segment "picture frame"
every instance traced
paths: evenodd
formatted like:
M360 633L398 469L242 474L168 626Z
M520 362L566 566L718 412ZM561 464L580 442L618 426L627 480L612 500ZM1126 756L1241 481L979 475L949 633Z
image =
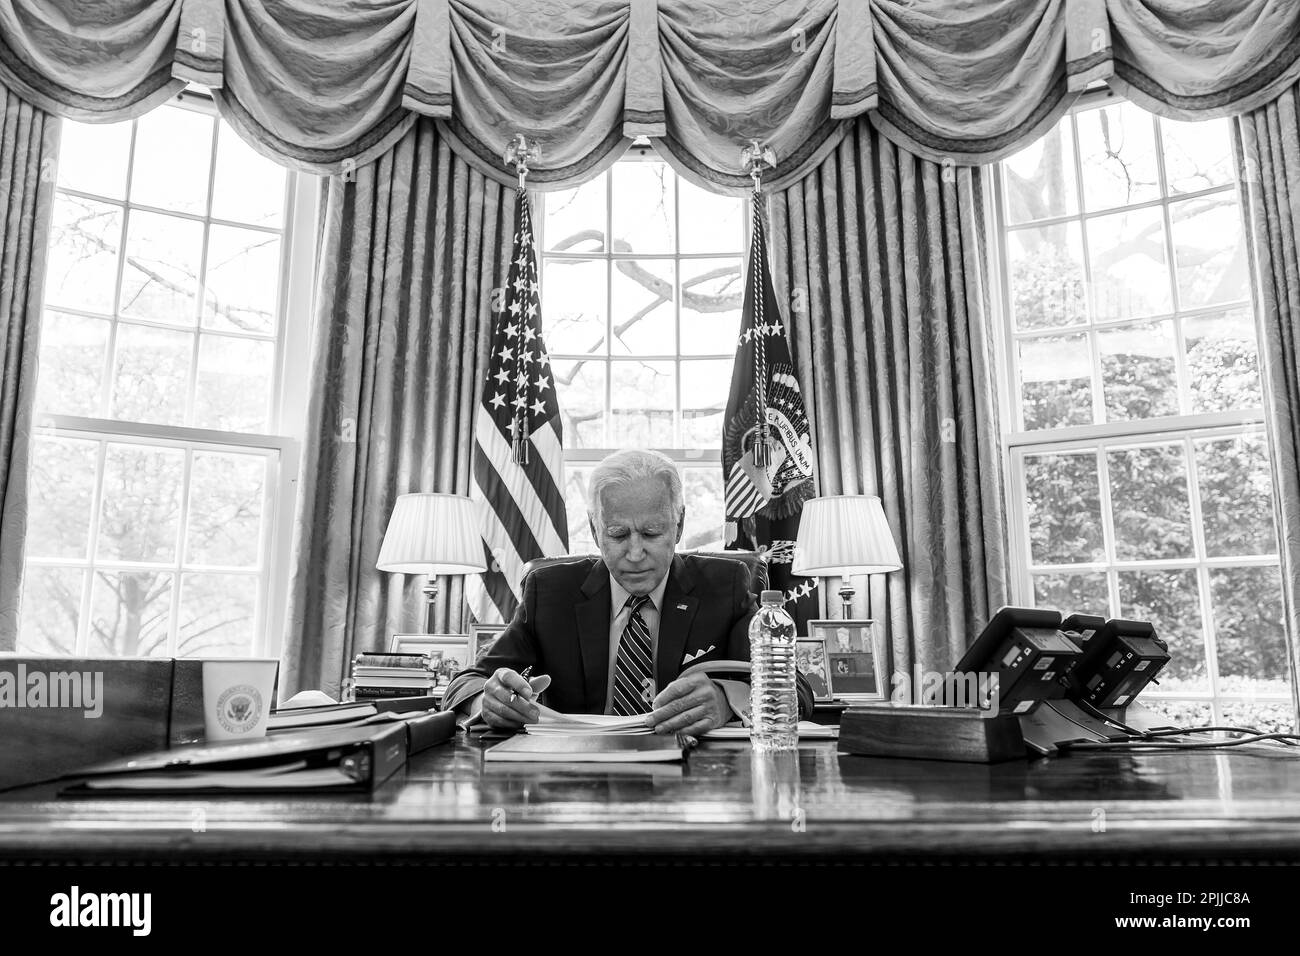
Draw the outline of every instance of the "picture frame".
M882 701L888 698L884 672L883 655L873 619L823 619L809 621L809 637L823 639L831 692L834 697L855 701Z
M424 653L430 655L432 668L437 675L437 687L445 687L456 673L469 666L472 659L470 653L470 636L466 634L394 634L390 641L389 653Z
M815 702L828 702L834 699L831 687L829 664L826 655L825 639L809 637L796 639L796 659L797 669L808 681L813 691Z
M476 664L490 649L500 635L506 628L506 624L476 624L470 625L469 646L469 659Z

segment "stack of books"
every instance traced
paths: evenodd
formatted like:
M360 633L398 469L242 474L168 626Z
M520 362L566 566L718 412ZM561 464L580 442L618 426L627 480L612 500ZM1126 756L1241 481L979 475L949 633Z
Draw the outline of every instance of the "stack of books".
M429 654L392 654L373 652L362 652L354 658L352 671L355 701L360 702L387 698L433 696L438 676L431 667L431 659Z

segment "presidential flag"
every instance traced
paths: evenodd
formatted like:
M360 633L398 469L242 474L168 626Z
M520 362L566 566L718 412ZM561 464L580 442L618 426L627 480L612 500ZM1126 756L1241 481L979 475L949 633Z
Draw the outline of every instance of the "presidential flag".
M809 618L816 618L815 579L795 577L790 572L803 502L815 495L811 430L769 273L760 193L753 193L753 235L734 370L725 417L723 449L727 549L757 550L767 562L771 588L785 591L787 608L801 630Z
M518 190L517 222L506 288L493 292L494 323L487 377L476 416L470 496L478 501L487 572L466 577L467 600L478 623L508 622L519 602L523 565L531 559L568 553L568 534L563 489L562 426L548 355L542 339L538 277L530 209L525 189Z

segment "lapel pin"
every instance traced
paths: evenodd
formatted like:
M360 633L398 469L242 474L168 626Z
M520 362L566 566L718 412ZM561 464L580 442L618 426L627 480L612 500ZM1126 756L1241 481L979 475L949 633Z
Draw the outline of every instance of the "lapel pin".
M688 604L680 603L676 606L678 610L688 610Z

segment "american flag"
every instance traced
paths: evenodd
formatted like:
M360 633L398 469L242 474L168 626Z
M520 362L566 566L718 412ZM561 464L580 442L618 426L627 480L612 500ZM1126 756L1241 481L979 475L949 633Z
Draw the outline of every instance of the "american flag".
M467 576L467 599L478 623L498 623L510 619L518 605L523 564L538 557L562 555L568 552L567 520L563 492L562 426L549 358L542 339L538 277L530 209L525 189L518 190L518 215L505 294L494 293L495 316L487 378L476 418L471 497L479 502L480 524L488 569L480 576Z

